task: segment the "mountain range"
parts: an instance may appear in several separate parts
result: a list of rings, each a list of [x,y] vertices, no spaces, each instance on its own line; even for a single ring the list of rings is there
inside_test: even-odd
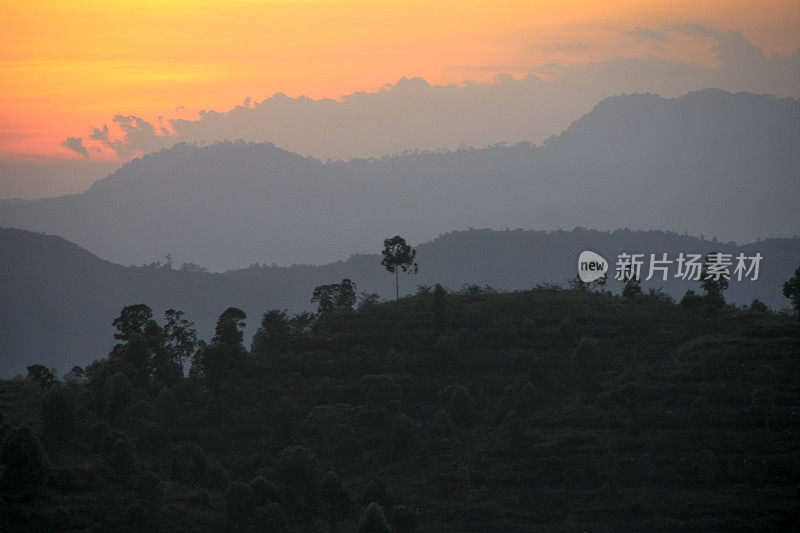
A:
[[[133,160],[79,194],[36,200],[0,200],[0,225],[57,234],[112,262],[128,265],[149,263],[170,253],[177,263],[197,263],[216,271],[257,263],[325,263],[376,250],[384,238],[399,234],[416,243],[432,239],[442,231],[472,227],[558,229],[578,226],[609,230],[624,227],[688,232],[744,242],[767,237],[789,237],[800,231],[800,212],[796,207],[800,192],[800,100],[708,89],[670,100],[649,93],[607,97],[562,133],[539,146],[524,144],[438,152],[412,152],[375,159],[324,162],[292,153],[270,144],[222,143],[204,146],[182,144]]]
[[[394,298],[394,278],[381,267],[379,254],[355,254],[347,260],[319,266],[297,265],[286,267],[259,265],[215,274],[189,267],[178,269],[167,263],[136,267],[123,266],[106,261],[60,237],[0,227],[0,376],[7,377],[24,372],[27,365],[39,363],[65,371],[77,364],[83,366],[107,354],[114,344],[112,323],[124,306],[140,303],[149,305],[160,322],[166,309],[173,308],[184,311],[188,319],[196,322],[200,337],[209,341],[217,318],[229,305],[241,308],[247,313],[247,343],[254,333],[262,313],[270,309],[286,309],[292,312],[315,309],[310,300],[314,287],[348,278],[355,282],[359,292],[377,292],[384,298]],[[577,228],[571,231],[471,230],[451,232],[417,246],[418,275],[401,275],[401,295],[416,291],[418,286],[439,283],[455,291],[470,283],[505,290],[528,289],[540,283],[565,284],[576,277],[578,256],[583,249],[596,251],[613,264],[620,253],[668,253],[672,259],[679,253],[703,253],[715,250],[734,254],[763,255],[758,280],[733,281],[725,296],[731,303],[746,304],[757,298],[776,309],[787,305],[780,288],[800,263],[800,237],[767,239],[742,246],[667,232],[619,230],[610,232]],[[699,282],[671,278],[665,282],[654,280],[642,282],[644,290],[661,288],[678,299],[689,289],[699,291]],[[619,294],[621,284],[611,279],[607,289]]]

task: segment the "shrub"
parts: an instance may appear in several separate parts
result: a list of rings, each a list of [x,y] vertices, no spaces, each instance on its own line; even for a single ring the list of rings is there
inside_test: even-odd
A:
[[[434,415],[431,421],[431,432],[433,436],[441,438],[448,438],[452,437],[455,431],[455,425],[452,419],[446,410],[440,408]]]
[[[114,476],[123,483],[129,481],[136,470],[137,466],[137,461],[133,445],[128,440],[117,440],[114,444],[108,460]]]
[[[283,533],[288,531],[289,519],[281,506],[276,502],[271,502],[266,505],[256,508],[252,521],[255,530],[259,532],[268,533]]]
[[[365,507],[372,502],[376,502],[381,505],[388,508],[392,506],[393,502],[393,498],[388,491],[384,481],[380,479],[372,479],[366,483],[359,495],[359,504],[361,507]]]
[[[251,517],[256,506],[256,497],[252,489],[246,484],[239,482],[233,482],[229,486],[225,496],[226,510],[228,523],[231,528],[235,530],[244,530]]]
[[[408,416],[400,415],[394,418],[392,425],[391,440],[392,446],[397,454],[407,451],[413,447],[416,442],[417,434],[416,436],[417,429],[416,424]]]
[[[279,493],[277,487],[272,483],[262,476],[257,476],[249,483],[250,487],[253,491],[256,498],[256,506],[263,506],[273,502],[279,502]]]
[[[450,402],[448,411],[454,422],[460,426],[466,428],[472,425],[475,420],[475,410],[472,403],[468,389],[462,385],[457,385],[454,389]]]
[[[43,395],[42,414],[44,429],[46,436],[58,439],[66,439],[73,435],[77,426],[77,419],[75,407],[75,399],[72,393],[67,387],[61,386],[54,386]]]
[[[43,450],[40,440],[35,436],[27,425],[23,425],[11,429],[3,441],[0,459],[5,466],[2,478],[3,486],[12,491],[26,492],[37,490],[43,486],[50,471],[50,464]]]
[[[227,470],[215,460],[216,461],[211,462],[206,473],[205,483],[207,488],[214,490],[220,490],[229,484],[230,480]]]
[[[415,530],[417,523],[417,519],[414,513],[404,505],[397,505],[392,509],[391,524],[403,533],[408,533]]]
[[[136,492],[139,498],[142,500],[153,503],[159,503],[163,498],[164,494],[161,481],[157,475],[151,471],[148,471],[141,475],[136,486]]]
[[[372,501],[366,509],[360,518],[357,531],[360,533],[389,533],[390,531],[384,512],[380,505]]]
[[[315,453],[311,450],[303,446],[289,446],[280,452],[275,464],[275,473],[276,479],[284,491],[287,508],[293,515],[306,517],[315,516],[318,508],[318,497],[317,490],[321,475]]]
[[[331,525],[331,530],[336,521],[348,518],[353,514],[354,503],[352,497],[342,484],[337,474],[330,470],[323,479],[320,492],[320,498],[325,516],[327,517]]]

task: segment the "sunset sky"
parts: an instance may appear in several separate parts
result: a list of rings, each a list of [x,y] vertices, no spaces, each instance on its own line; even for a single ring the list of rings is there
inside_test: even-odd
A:
[[[691,27],[739,32],[769,57],[791,56],[800,45],[800,2],[750,0],[650,2],[541,1],[495,0],[463,1],[292,0],[288,1],[51,1],[31,0],[0,3],[0,158],[48,157],[75,160],[121,161],[113,150],[71,151],[61,143],[73,136],[88,145],[87,132],[111,122],[116,114],[136,116],[169,129],[168,118],[196,119],[200,110],[228,111],[248,97],[261,101],[280,91],[291,97],[333,98],[359,91],[376,91],[404,76],[418,76],[433,84],[493,81],[500,72],[520,79],[531,72],[549,80],[554,64],[562,67],[593,64],[617,58],[643,57],[715,67],[714,39],[703,38],[702,31],[674,31]]]

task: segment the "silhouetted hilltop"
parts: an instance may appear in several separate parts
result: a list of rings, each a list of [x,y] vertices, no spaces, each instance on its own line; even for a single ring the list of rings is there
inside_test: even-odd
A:
[[[288,267],[258,265],[222,273],[208,273],[196,268],[178,269],[165,264],[128,268],[105,261],[62,238],[13,229],[0,229],[0,377],[20,373],[32,360],[64,370],[75,363],[83,365],[108,353],[113,344],[111,320],[124,306],[142,302],[152,307],[159,318],[167,308],[177,308],[197,323],[201,338],[210,339],[217,316],[228,306],[240,307],[249,315],[246,337],[251,337],[263,311],[277,308],[297,312],[313,309],[310,299],[314,287],[350,278],[357,284],[358,291],[377,292],[384,298],[393,298],[393,278],[381,266],[378,254],[357,254],[344,261],[321,265],[296,265]],[[800,238],[770,239],[741,246],[663,232],[574,230],[553,232],[472,230],[452,232],[417,246],[420,271],[417,276],[402,275],[400,282],[401,294],[414,293],[417,285],[438,283],[455,290],[466,284],[488,285],[503,290],[528,289],[540,283],[563,283],[576,277],[577,257],[585,249],[597,251],[613,264],[618,253],[701,253],[715,250],[752,255],[758,251],[764,256],[758,281],[732,282],[726,296],[730,302],[745,304],[756,298],[776,308],[788,304],[781,294],[781,287],[800,262]],[[666,281],[643,281],[644,290],[661,288],[678,299],[687,289],[698,290],[698,282],[675,280]],[[618,294],[619,283],[611,280],[607,288]]]
[[[202,147],[182,144],[132,161],[82,194],[34,201],[0,201],[0,224],[58,234],[110,260],[124,264],[142,264],[171,253],[178,262],[198,262],[215,271],[256,262],[287,264],[299,262],[322,263],[346,257],[350,252],[368,252],[386,236],[400,233],[412,242],[422,242],[449,228],[486,227],[565,228],[579,226],[607,229],[622,227],[649,228],[713,235],[742,242],[760,237],[794,235],[800,228],[800,215],[794,201],[800,196],[800,150],[800,101],[716,90],[706,90],[672,99],[636,94],[607,98],[558,136],[537,147],[525,144],[433,153],[406,153],[380,159],[326,162],[299,156],[269,144],[223,143]]]

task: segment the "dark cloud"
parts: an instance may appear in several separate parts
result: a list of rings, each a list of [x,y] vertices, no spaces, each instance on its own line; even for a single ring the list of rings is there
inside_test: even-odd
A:
[[[668,25],[664,28],[667,30],[694,36],[710,38],[714,38],[719,37],[722,33],[717,29],[696,23],[680,23],[676,24]]]
[[[81,155],[84,157],[88,158],[89,154],[87,148],[83,145],[83,141],[82,137],[69,137],[63,141],[62,141],[61,145],[72,151]]]
[[[92,128],[92,129],[88,137],[93,140],[104,142],[108,141],[109,137],[109,129],[108,125],[104,125],[102,129],[96,128]]]
[[[635,38],[641,40],[669,41],[669,38],[665,34],[657,30],[652,29],[648,28],[637,27],[636,30],[623,32],[624,34]]]
[[[403,78],[376,91],[351,93],[338,99],[313,99],[303,96],[295,98],[279,93],[261,101],[247,100],[227,112],[201,111],[198,119],[160,119],[155,125],[135,115],[116,115],[112,124],[91,130],[89,140],[105,150],[112,150],[122,159],[172,146],[175,142],[205,143],[234,138],[257,142],[267,141],[300,154],[325,159],[348,159],[354,157],[373,157],[415,149],[453,149],[463,145],[480,147],[502,142],[513,143],[523,141],[538,143],[560,132],[606,96],[623,93],[648,92],[670,97],[709,87],[795,97],[800,96],[800,54],[772,58],[737,32],[722,32],[698,23],[684,23],[661,28],[666,33],[645,27],[628,33],[639,39],[663,42],[676,34],[693,35],[714,41],[711,52],[717,60],[715,65],[668,60],[650,56],[622,58],[575,66],[551,65],[537,69],[543,77],[531,74],[520,78],[501,73],[493,82],[433,85],[421,78]],[[550,50],[568,52],[589,47],[586,43],[552,43]],[[509,70],[520,71],[530,66],[509,65]]]

